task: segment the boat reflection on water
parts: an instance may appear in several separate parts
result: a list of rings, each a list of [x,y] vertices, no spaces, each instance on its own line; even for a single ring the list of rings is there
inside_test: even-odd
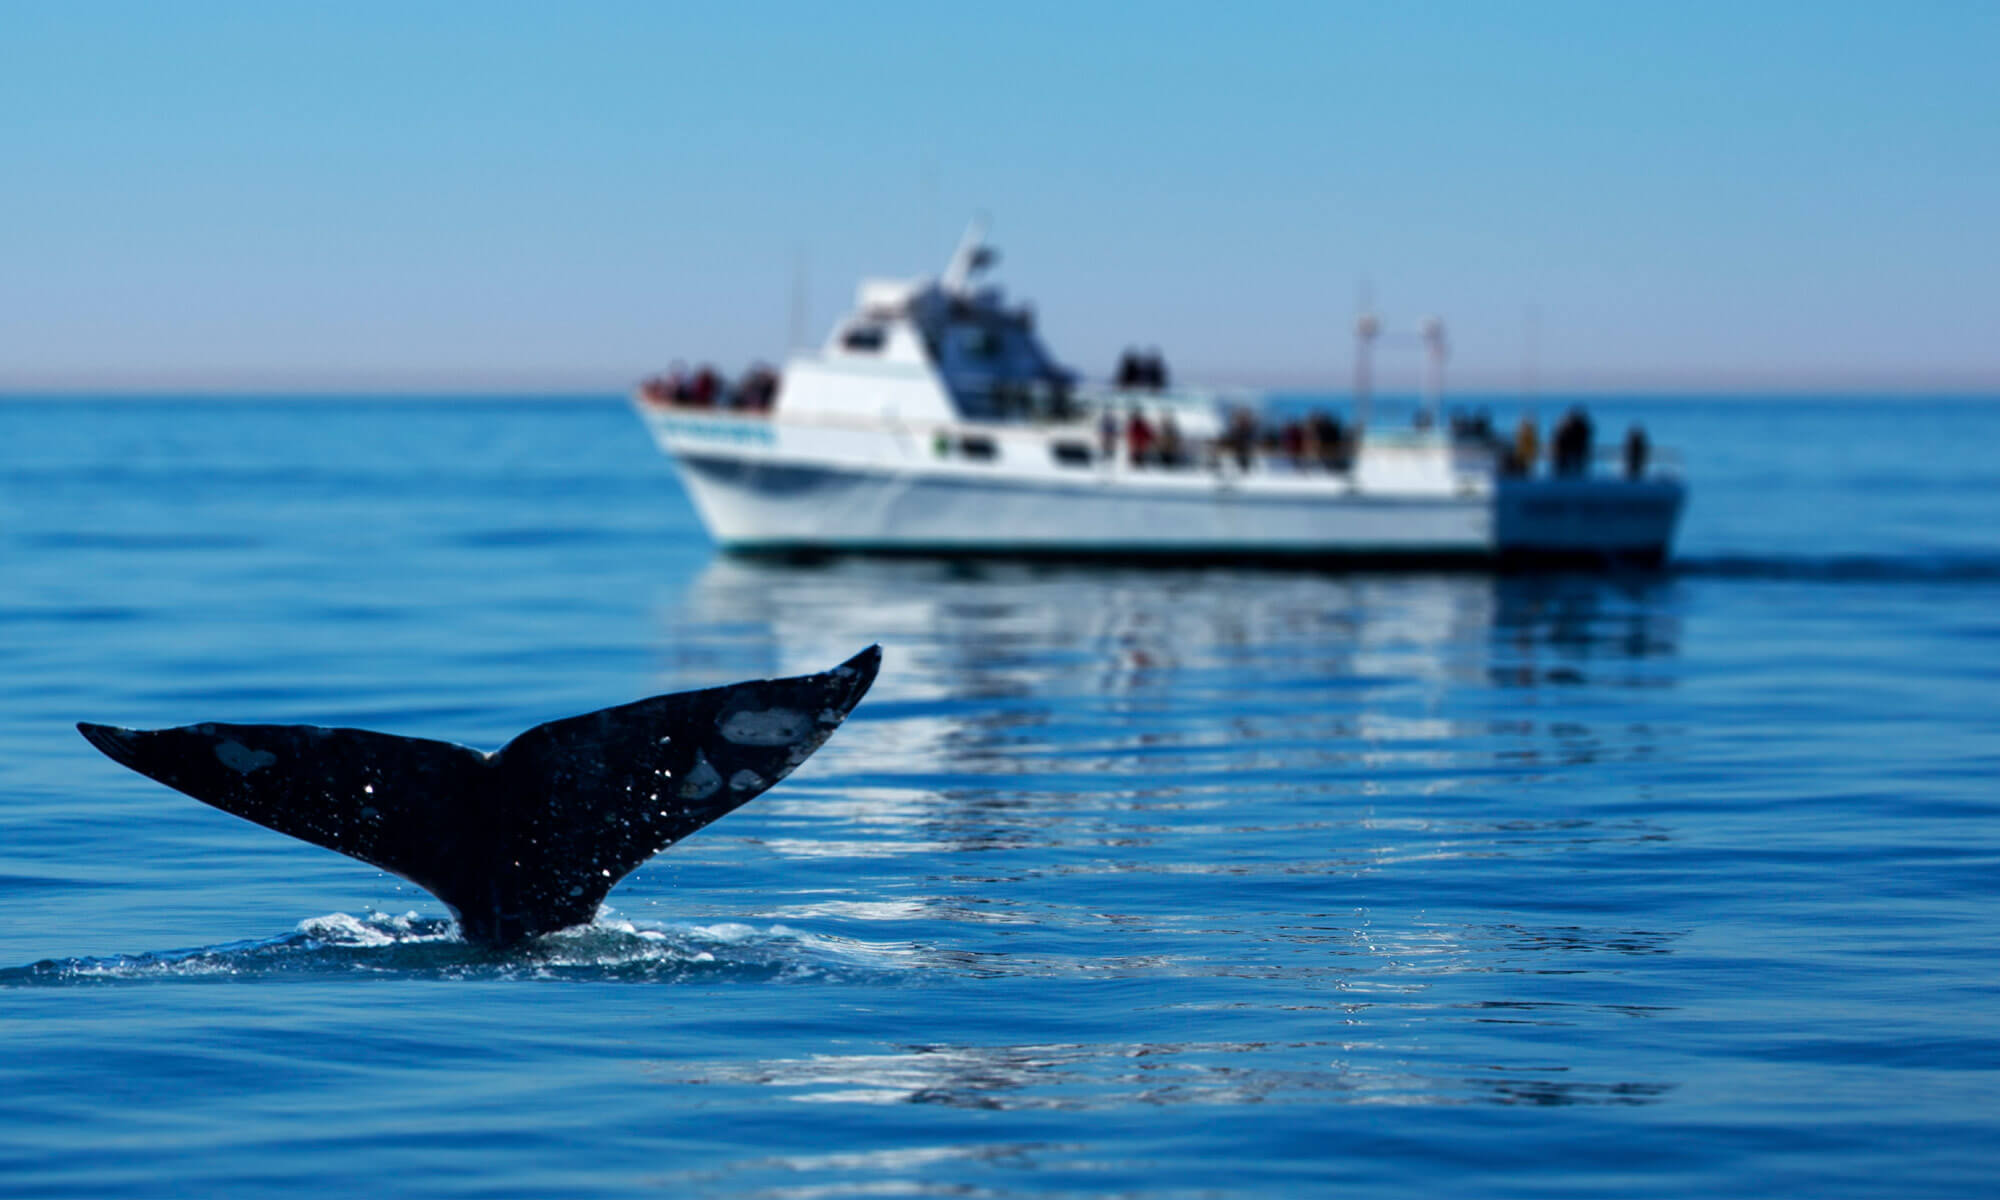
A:
[[[1674,683],[1680,630],[1673,581],[1462,574],[1313,575],[1229,570],[1143,571],[855,559],[805,565],[725,558],[709,565],[668,613],[668,642],[730,657],[729,670],[800,673],[879,640],[885,667],[868,701],[813,762],[735,826],[747,866],[783,887],[746,891],[718,919],[780,924],[857,946],[894,947],[931,988],[1029,1016],[1091,987],[1131,988],[1139,1002],[1213,1036],[1135,1041],[1100,1022],[1048,1046],[1004,1037],[967,1045],[961,1027],[912,1018],[904,1035],[837,1055],[671,1070],[683,1082],[771,1089],[791,1099],[1034,1108],[1291,1098],[1355,1103],[1650,1104],[1674,1081],[1631,1077],[1615,1055],[1493,1052],[1495,1026],[1583,1028],[1574,1045],[1617,1045],[1629,1024],[1667,1010],[1630,968],[1674,954],[1682,933],[1656,914],[1618,914],[1580,903],[1576,866],[1609,861],[1628,873],[1649,870],[1678,830],[1619,789],[1579,791],[1564,772],[1577,760],[1650,763],[1679,735],[1655,702]]]
[[[1533,1072],[1491,1071],[1486,1077],[1438,1078],[1411,1064],[1385,1070],[1350,1061],[1358,1047],[1333,1041],[1281,1047],[1256,1041],[1239,1043],[1134,1043],[977,1046],[911,1045],[869,1054],[832,1054],[747,1064],[690,1064],[651,1072],[670,1083],[778,1088],[799,1102],[830,1104],[924,1104],[979,1110],[1085,1110],[1130,1105],[1224,1105],[1286,1101],[1378,1105],[1498,1104],[1636,1106],[1655,1102],[1671,1090],[1671,1085],[1641,1082],[1599,1083],[1540,1078]],[[1315,1050],[1334,1061],[1324,1070],[1302,1071],[1286,1061],[1284,1051]],[[807,1158],[792,1164],[807,1171],[821,1164]]]
[[[1221,688],[1235,694],[1320,681],[1376,696],[1383,689],[1600,684],[1643,687],[1665,682],[1645,661],[1673,655],[1680,635],[1672,581],[1651,575],[1432,573],[1328,574],[1230,569],[1172,570],[852,558],[809,563],[722,556],[703,569],[670,621],[695,625],[684,641],[733,644],[775,674],[803,673],[871,641],[882,641],[892,657],[874,692],[875,701],[1048,696],[1055,682],[1067,693],[1111,698],[1170,687]]]
[[[824,828],[780,846],[790,854],[883,856],[1020,844],[1068,834],[1140,848],[1160,841],[1141,819],[1105,817],[1106,810],[1186,812],[1216,806],[1285,823],[1298,815],[1384,828],[1399,821],[1430,832],[1511,822],[1485,853],[1534,828],[1495,787],[1515,787],[1524,775],[1602,759],[1652,760],[1675,730],[1654,712],[1652,695],[1671,687],[1679,627],[1671,583],[1648,579],[1627,586],[1601,576],[1313,575],[1216,570],[1175,572],[846,560],[813,566],[724,558],[709,564],[685,596],[671,644],[722,647],[737,660],[710,672],[799,674],[873,641],[885,646],[885,668],[849,732],[820,751],[848,778],[839,795],[765,801],[767,809],[828,814],[831,805],[866,826],[845,839]],[[1301,868],[1316,872],[1444,849],[1374,843]],[[1394,812],[1396,798],[1453,794],[1482,800],[1494,813]],[[1570,813],[1545,825],[1565,837],[1586,836]],[[1620,838],[1652,834],[1618,825],[1591,834]]]

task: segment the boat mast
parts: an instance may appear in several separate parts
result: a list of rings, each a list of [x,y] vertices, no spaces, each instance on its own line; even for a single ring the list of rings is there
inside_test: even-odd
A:
[[[1359,429],[1365,432],[1370,420],[1372,380],[1371,373],[1371,360],[1372,344],[1380,331],[1379,320],[1373,312],[1364,309],[1355,322],[1356,346],[1354,369],[1354,388],[1355,420]]]

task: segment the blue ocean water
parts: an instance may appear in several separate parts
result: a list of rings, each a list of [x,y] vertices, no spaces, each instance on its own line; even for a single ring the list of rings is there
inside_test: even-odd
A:
[[[0,1196],[1382,1196],[1987,1195],[2000,1154],[2000,403],[1659,398],[1597,406],[1600,429],[1637,417],[1683,457],[1694,494],[1674,569],[1658,575],[1305,574],[854,562],[798,567],[718,558],[632,415],[616,401],[0,401],[0,914]],[[213,719],[353,724],[494,747],[532,723],[668,690],[823,668],[879,640],[884,673],[848,726],[784,785],[633,873],[596,925],[505,955],[458,943],[436,900],[370,868],[223,815],[109,763],[73,732],[78,718],[146,727]]]

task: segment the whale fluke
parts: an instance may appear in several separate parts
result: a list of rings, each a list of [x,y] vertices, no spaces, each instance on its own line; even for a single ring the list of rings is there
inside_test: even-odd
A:
[[[452,909],[467,940],[497,946],[590,921],[610,887],[647,858],[739,807],[783,778],[823,743],[867,691],[880,665],[880,648],[873,646],[828,672],[661,696],[535,726],[490,755],[452,743],[354,729],[207,723],[145,732],[80,722],[79,731],[107,757],[214,807],[389,871],[429,891]]]

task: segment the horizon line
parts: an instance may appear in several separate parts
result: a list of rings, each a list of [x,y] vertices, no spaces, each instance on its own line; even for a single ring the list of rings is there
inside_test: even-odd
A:
[[[0,398],[60,398],[173,396],[360,397],[599,397],[627,395],[648,373],[615,376],[602,370],[532,369],[513,371],[463,371],[440,369],[327,371],[323,370],[195,370],[0,373]],[[1578,370],[1552,374],[1545,371],[1529,384],[1515,374],[1476,370],[1446,377],[1445,404],[1457,397],[1508,398],[1531,403],[1543,397],[1684,395],[1833,396],[1888,397],[2000,396],[2000,369],[1918,370]],[[1320,370],[1224,370],[1175,367],[1174,382],[1196,388],[1350,396],[1353,382],[1345,373]],[[1414,387],[1378,388],[1376,395],[1393,399],[1415,396]]]

